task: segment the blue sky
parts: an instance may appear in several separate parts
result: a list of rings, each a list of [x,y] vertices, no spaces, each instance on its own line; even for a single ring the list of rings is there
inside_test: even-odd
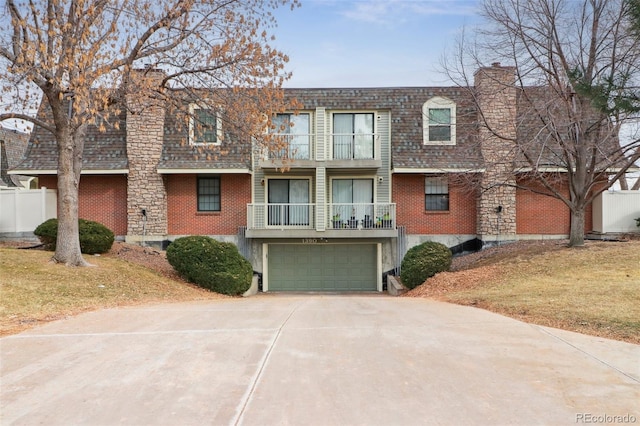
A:
[[[278,26],[274,31],[277,40],[272,45],[290,56],[288,70],[293,71],[293,76],[284,87],[385,87],[408,86],[437,86],[450,84],[438,69],[441,57],[447,49],[452,48],[456,36],[464,26],[469,27],[481,21],[476,11],[480,0],[301,0],[303,6],[292,11],[287,8],[277,9]]]

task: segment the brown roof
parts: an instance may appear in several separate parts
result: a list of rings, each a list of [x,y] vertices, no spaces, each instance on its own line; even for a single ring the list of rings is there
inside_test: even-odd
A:
[[[371,109],[391,111],[392,158],[394,168],[473,169],[480,167],[482,163],[476,136],[476,111],[467,90],[456,87],[408,87],[395,88],[285,89],[286,96],[298,99],[306,110],[324,106],[328,109],[361,110]],[[176,125],[174,116],[168,114],[165,118],[165,137],[161,159],[158,165],[158,169],[247,169],[251,167],[250,144],[243,138],[227,133],[221,146],[211,148],[203,152],[202,148],[187,144],[187,130]],[[126,152],[126,126],[124,113],[119,117],[120,123],[119,129],[110,126],[102,133],[92,124],[88,129],[83,160],[83,170],[122,170],[128,167]],[[457,143],[453,146],[424,145],[422,127],[422,104],[434,96],[446,97],[457,103]],[[41,128],[35,128],[25,160],[15,168],[23,170],[57,170],[57,148],[53,135]]]
[[[188,130],[183,126],[179,126],[174,116],[168,113],[165,116],[165,130],[162,154],[157,169],[210,169],[214,171],[218,169],[251,169],[251,145],[247,138],[243,138],[226,131],[221,145],[205,148],[188,144]],[[223,130],[227,130],[223,124]]]
[[[88,125],[85,142],[83,160],[83,170],[87,171],[96,170],[125,170],[128,166],[126,151],[126,113],[124,112],[112,121],[119,121],[119,130],[112,125],[107,125],[102,133],[96,125]],[[53,171],[57,170],[58,153],[56,140],[52,133],[40,127],[35,126],[23,161],[12,168],[19,170],[46,170]],[[47,104],[43,103],[38,113],[39,118],[49,114]]]
[[[481,166],[482,161],[477,142],[476,119],[477,115],[468,90],[456,87],[407,87],[405,88],[364,88],[342,89],[287,89],[287,95],[299,99],[307,110],[324,106],[328,109],[362,109],[391,110],[392,168],[475,169]],[[456,145],[452,146],[438,145],[423,145],[423,128],[422,107],[425,102],[434,96],[447,97],[457,104]]]
[[[517,105],[518,114],[517,123],[517,135],[520,151],[517,163],[524,167],[528,166],[523,153],[535,160],[540,167],[559,168],[566,168],[567,165],[558,137],[567,142],[567,146],[572,147],[569,131],[573,129],[574,124],[564,109],[567,105],[551,90],[545,87],[528,87],[518,92]],[[612,167],[620,154],[620,145],[618,136],[614,129],[605,126],[598,135],[592,133],[591,138],[583,138],[583,142],[596,150],[598,164],[595,167],[602,170]],[[591,124],[603,118],[603,115],[593,108],[581,114],[584,117],[591,112]],[[586,108],[591,108],[589,103]],[[544,122],[541,117],[545,118]]]

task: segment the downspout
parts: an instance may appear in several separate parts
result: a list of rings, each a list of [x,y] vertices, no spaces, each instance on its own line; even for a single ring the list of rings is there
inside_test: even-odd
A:
[[[146,209],[143,208],[141,211],[142,216],[143,216],[142,236],[142,240],[141,245],[144,246],[145,246],[145,239],[146,229],[147,213]]]
[[[498,205],[496,209],[497,217],[496,216],[497,228],[497,245],[501,245],[500,237],[500,228],[501,214],[503,210],[503,206],[502,205]]]

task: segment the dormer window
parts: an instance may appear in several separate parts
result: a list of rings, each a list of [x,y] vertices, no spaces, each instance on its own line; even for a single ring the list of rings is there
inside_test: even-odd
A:
[[[456,141],[456,106],[454,102],[446,98],[440,97],[434,97],[425,102],[422,109],[423,123],[423,143],[427,145],[455,145]]]
[[[189,133],[189,139],[191,144],[200,145],[217,145],[221,144],[222,140],[221,119],[218,113],[212,109],[199,106],[194,104],[190,106]]]

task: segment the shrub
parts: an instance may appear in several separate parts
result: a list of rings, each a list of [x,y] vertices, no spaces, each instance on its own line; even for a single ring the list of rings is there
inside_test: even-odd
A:
[[[640,217],[635,219],[636,223],[636,226],[639,227],[640,227]]]
[[[446,271],[450,268],[452,257],[452,253],[448,247],[440,243],[428,241],[419,245],[415,246],[408,250],[401,263],[401,274],[400,278],[403,285],[410,289],[412,289],[422,284],[425,280],[439,272]]]
[[[251,285],[253,270],[251,265],[239,252],[236,246],[232,243],[220,242],[205,236],[189,236],[176,239],[168,247],[166,253],[167,259],[172,266],[182,277],[199,286],[215,292],[230,295],[239,295],[247,291]]]
[[[87,254],[105,253],[111,249],[115,237],[113,232],[105,226],[97,222],[81,219],[79,219],[79,236],[81,252]],[[58,221],[55,217],[42,223],[34,230],[34,234],[38,236],[45,249],[53,251],[56,249],[56,245],[58,225]]]

